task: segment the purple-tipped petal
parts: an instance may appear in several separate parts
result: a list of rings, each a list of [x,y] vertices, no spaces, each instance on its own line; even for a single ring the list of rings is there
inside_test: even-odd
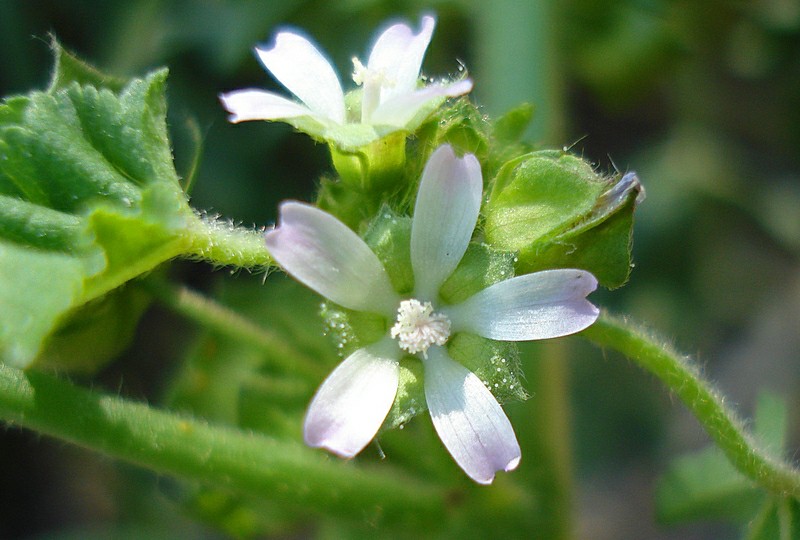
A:
[[[514,431],[507,417],[495,398],[475,374],[450,358],[444,348],[435,346],[429,349],[427,358],[424,362],[425,395],[435,429],[451,456],[470,478],[481,484],[491,484],[497,471],[509,471],[515,469],[520,462],[521,452]]]
[[[384,341],[373,346],[357,350],[342,362],[327,378],[317,392],[308,409],[304,424],[304,441],[310,446],[324,448],[344,458],[350,458],[356,455],[373,439],[393,404],[398,387],[399,376],[396,344]]]
[[[433,101],[450,97],[455,97],[469,93],[473,85],[472,80],[466,79],[452,83],[431,85],[411,92],[390,97],[379,105],[372,113],[370,117],[370,122],[375,125],[386,125],[400,127],[406,126],[424,108]]]
[[[343,91],[338,76],[328,60],[311,42],[302,36],[291,32],[279,32],[276,36],[274,46],[270,49],[255,48],[260,60],[273,76],[312,110],[315,114],[340,124],[345,122],[345,109]]]
[[[395,96],[405,94],[416,89],[419,77],[421,66],[425,53],[430,42],[435,25],[435,18],[425,15],[422,19],[420,34],[414,34],[411,28],[404,24],[396,24],[391,26],[382,33],[375,42],[370,54],[367,67],[371,71],[382,74],[387,80],[387,84],[381,85],[380,101],[382,102]]]
[[[313,116],[313,112],[305,106],[273,93],[256,89],[245,89],[230,92],[219,96],[222,103],[226,110],[231,113],[229,121],[233,123],[252,120],[276,120],[306,116]]]
[[[591,325],[598,318],[599,310],[584,297],[596,289],[597,281],[593,275],[583,270],[567,269],[557,269],[522,275],[490,286],[458,305],[445,307],[440,310],[449,317],[454,332],[463,331],[471,332],[487,338],[504,341],[525,341],[558,337],[578,332]]]
[[[435,301],[440,286],[456,267],[465,253],[478,218],[482,192],[482,178],[480,165],[475,156],[470,153],[458,159],[450,145],[442,145],[431,155],[422,174],[413,217],[411,236],[411,257],[415,280],[415,294],[419,300]]]
[[[399,297],[394,291],[384,268],[376,256],[358,235],[333,216],[315,207],[297,202],[284,202],[280,208],[279,226],[265,235],[267,248],[272,256],[285,271],[310,288],[336,303],[353,310],[380,313],[393,318],[399,302]]]

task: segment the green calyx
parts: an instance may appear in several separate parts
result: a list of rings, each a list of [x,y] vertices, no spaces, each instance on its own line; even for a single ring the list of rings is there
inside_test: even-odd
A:
[[[484,233],[487,243],[497,248],[518,253],[517,272],[526,273],[553,268],[580,268],[593,273],[602,285],[609,288],[619,287],[627,281],[631,267],[631,237],[634,209],[641,198],[642,188],[635,176],[627,176],[616,185],[614,180],[598,175],[587,162],[575,156],[557,151],[540,151],[523,155],[505,163],[495,177],[485,213]]]
[[[396,132],[383,138],[379,139],[352,152],[346,152],[331,144],[330,148],[333,165],[342,182],[349,187],[364,192],[380,192],[389,189],[403,178],[403,171],[405,164],[405,146],[406,134],[402,132]]]

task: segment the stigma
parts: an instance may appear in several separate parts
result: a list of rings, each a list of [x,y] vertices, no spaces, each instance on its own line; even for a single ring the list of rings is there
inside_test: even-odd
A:
[[[401,301],[399,308],[396,322],[390,331],[391,336],[397,340],[400,348],[412,354],[421,353],[427,358],[427,350],[432,345],[445,345],[450,335],[450,321],[445,315],[433,312],[433,305],[429,302],[423,303],[415,299]]]

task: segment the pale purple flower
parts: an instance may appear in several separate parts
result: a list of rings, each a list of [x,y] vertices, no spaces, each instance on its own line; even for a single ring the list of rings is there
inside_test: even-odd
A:
[[[473,154],[458,158],[450,146],[442,146],[431,155],[422,175],[412,223],[410,248],[415,287],[411,298],[402,298],[394,291],[382,263],[359,236],[329,213],[299,202],[286,202],[281,206],[279,226],[266,234],[266,244],[273,257],[289,274],[328,299],[348,309],[376,313],[396,322],[384,339],[350,354],[325,380],[310,405],[305,419],[304,434],[306,444],[327,449],[347,459],[361,451],[377,433],[393,404],[398,387],[400,357],[412,353],[423,363],[425,397],[436,431],[458,465],[477,483],[490,484],[498,470],[514,470],[520,461],[520,450],[513,428],[494,396],[476,375],[449,356],[445,345],[452,333],[469,332],[494,340],[523,341],[556,337],[578,332],[595,322],[599,310],[585,299],[598,283],[589,272],[572,269],[549,270],[515,277],[489,286],[458,305],[445,305],[439,299],[439,290],[465,254],[478,218],[482,194],[481,167]]]
[[[313,136],[331,142],[340,148],[355,149],[396,131],[413,132],[445,98],[463,95],[472,89],[472,81],[466,80],[420,86],[420,68],[435,26],[435,18],[426,15],[422,20],[420,33],[416,34],[406,24],[395,24],[386,29],[376,40],[365,66],[355,57],[353,80],[362,87],[360,109],[348,110],[339,77],[328,60],[313,43],[298,33],[284,31],[277,33],[273,46],[267,49],[256,47],[256,54],[266,69],[300,101],[292,100],[275,93],[257,89],[237,90],[220,96],[222,103],[231,114],[230,122],[257,120],[284,121]]]

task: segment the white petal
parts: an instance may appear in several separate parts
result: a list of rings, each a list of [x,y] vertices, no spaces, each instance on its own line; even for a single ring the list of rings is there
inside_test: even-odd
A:
[[[349,309],[379,313],[393,317],[399,300],[380,261],[360,237],[332,215],[312,206],[295,202],[281,204],[279,226],[265,235],[267,248],[272,256],[284,270],[296,279],[325,297]]]
[[[231,113],[229,121],[235,123],[251,120],[276,120],[306,116],[314,116],[313,112],[305,106],[273,93],[256,89],[243,89],[220,95],[219,97],[226,110]]]
[[[495,398],[476,375],[460,364],[449,358],[442,347],[432,347],[428,352],[428,358],[424,362],[425,394],[435,429],[447,449],[458,465],[475,481],[482,484],[490,484],[498,470],[509,471],[515,469],[520,461],[521,453],[514,431],[507,417]]]
[[[524,341],[557,337],[575,333],[589,326],[598,318],[599,310],[584,298],[597,287],[597,280],[593,275],[583,270],[567,269],[556,269],[528,274],[497,283],[479,292],[462,303],[454,306],[446,306],[439,310],[449,317],[454,332],[467,331],[492,339],[506,341]]]
[[[256,53],[263,64],[274,76],[281,83],[317,114],[341,124],[345,119],[345,109],[343,93],[337,74],[325,56],[306,38],[291,32],[281,32],[276,35],[274,48],[268,49],[256,49]]]
[[[309,446],[325,448],[341,457],[350,458],[357,454],[373,439],[393,404],[398,387],[398,362],[384,341],[374,346],[357,350],[342,362],[327,378],[317,392],[308,409],[304,424],[304,440]],[[396,344],[387,344],[397,350]]]
[[[458,159],[449,145],[443,145],[431,154],[422,175],[413,217],[411,236],[411,257],[415,280],[415,294],[419,300],[435,301],[441,285],[457,266],[465,252],[477,221],[481,202],[482,180],[480,165],[474,155],[468,154]]]
[[[393,97],[382,103],[373,111],[370,117],[370,122],[375,125],[389,125],[399,127],[406,127],[425,106],[436,100],[463,95],[471,91],[472,87],[472,80],[467,79],[444,85],[440,84],[428,86],[418,90]]]
[[[435,18],[426,15],[422,20],[420,33],[415,35],[411,29],[406,24],[395,24],[382,33],[376,41],[371,51],[368,61],[368,69],[376,73],[382,73],[390,84],[382,85],[381,102],[395,96],[407,93],[416,89],[422,62],[426,51],[431,39],[435,24]]]

